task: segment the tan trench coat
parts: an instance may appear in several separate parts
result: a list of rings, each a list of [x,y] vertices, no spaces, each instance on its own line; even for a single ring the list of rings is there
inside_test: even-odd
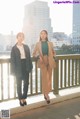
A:
[[[52,68],[55,68],[56,66],[55,60],[54,60],[53,56],[55,56],[55,52],[53,48],[53,43],[48,41],[48,52],[49,50],[48,57],[49,65],[47,68],[44,63],[45,62],[40,62],[40,60],[38,60],[38,66],[40,67],[42,75],[42,93],[47,94],[51,91],[51,87],[52,77]],[[41,46],[41,42],[39,42],[41,41],[37,42],[33,52],[33,57],[37,57],[39,54],[39,56],[43,56]]]

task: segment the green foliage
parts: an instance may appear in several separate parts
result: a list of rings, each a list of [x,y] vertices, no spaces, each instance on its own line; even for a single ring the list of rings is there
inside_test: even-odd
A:
[[[80,54],[80,45],[67,45],[63,44],[62,47],[60,47],[57,51],[56,49],[56,53],[57,55],[66,54]]]

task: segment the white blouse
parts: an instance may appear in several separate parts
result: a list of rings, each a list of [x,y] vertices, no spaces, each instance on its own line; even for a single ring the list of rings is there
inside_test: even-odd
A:
[[[17,47],[19,50],[21,55],[21,59],[25,59],[26,57],[25,58],[25,53],[23,45],[19,46],[18,44]]]

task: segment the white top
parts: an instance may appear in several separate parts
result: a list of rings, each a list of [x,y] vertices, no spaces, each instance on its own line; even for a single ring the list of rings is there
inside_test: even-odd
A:
[[[21,59],[25,59],[26,57],[25,58],[25,53],[23,45],[19,46],[18,44],[17,47],[19,50],[21,55]]]

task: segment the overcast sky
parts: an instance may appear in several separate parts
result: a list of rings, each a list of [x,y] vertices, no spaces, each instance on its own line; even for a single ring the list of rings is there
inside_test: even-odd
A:
[[[13,30],[14,34],[22,30],[23,23],[24,13],[24,5],[25,5],[35,0],[28,0],[30,1],[26,0],[0,0],[0,33],[5,34],[10,34],[11,30],[12,32]],[[54,33],[55,32],[65,32],[66,34],[70,34],[72,31],[72,4],[55,4],[54,5],[53,0],[40,0],[43,1],[47,1],[50,8],[50,13],[51,21]],[[58,1],[62,1],[60,0],[55,0]]]

